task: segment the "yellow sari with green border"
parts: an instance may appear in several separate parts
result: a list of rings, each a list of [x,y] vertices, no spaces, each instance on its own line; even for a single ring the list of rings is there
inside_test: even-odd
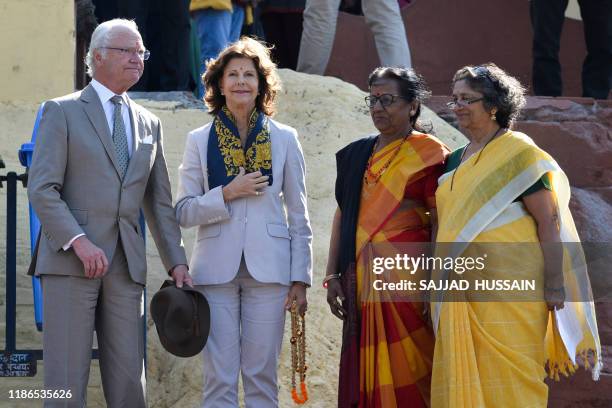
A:
[[[580,356],[584,365],[589,366],[587,353],[594,354],[593,378],[597,380],[601,366],[601,350],[590,285],[578,236],[569,208],[570,189],[568,179],[553,158],[537,147],[529,137],[519,132],[509,131],[490,143],[475,165],[477,152],[456,169],[442,176],[436,194],[439,223],[437,241],[447,248],[442,256],[469,256],[470,243],[539,243],[536,224],[521,202],[512,202],[546,173],[551,177],[553,190],[557,202],[564,256],[563,263],[565,286],[568,299],[579,299],[584,301],[567,302],[561,311],[549,312],[544,301],[520,302],[479,302],[461,301],[445,302],[443,297],[432,297],[432,316],[436,335],[431,390],[433,408],[467,408],[499,406],[502,402],[504,407],[547,407],[548,389],[544,381],[547,366],[549,376],[558,378],[558,373],[571,374],[577,366],[576,356]],[[531,253],[516,258],[514,266],[527,262],[534,279],[543,282],[544,260],[538,245],[531,245]],[[495,263],[484,268],[488,280],[507,275],[508,270]],[[444,279],[450,272],[437,270],[432,273],[432,279]],[[579,329],[570,337],[560,324]]]

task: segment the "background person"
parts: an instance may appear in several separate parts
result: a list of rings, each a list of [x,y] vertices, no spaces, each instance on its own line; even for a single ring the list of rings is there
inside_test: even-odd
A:
[[[307,0],[303,20],[303,30],[297,67],[298,72],[320,75],[324,75],[332,50],[335,34],[339,8],[341,0]],[[367,25],[369,26],[373,33],[380,62],[382,66],[396,66],[408,68],[412,66],[409,47],[403,22],[397,0],[363,0],[361,4]]]
[[[222,50],[232,43],[239,39],[245,18],[245,8],[242,2],[238,0],[191,0],[189,8],[190,12],[195,24],[200,45],[200,52],[201,74],[203,78],[209,60],[216,59]]]
[[[303,13],[305,5],[305,0],[262,0],[258,6],[261,11],[260,19],[265,35],[266,42],[274,46],[272,50],[272,55],[279,68],[285,68],[296,70],[302,32]]]
[[[532,71],[533,89],[535,95],[554,96],[562,96],[561,66],[559,60],[559,55],[562,29],[568,0],[530,0],[530,12],[533,31],[533,67]],[[599,99],[607,99],[612,85],[612,3],[608,0],[578,0],[584,31],[584,35],[587,51],[582,70],[582,84],[583,96]]]
[[[141,91],[191,91],[194,87],[194,81],[191,76],[190,69],[190,37],[191,29],[189,12],[190,0],[91,0],[95,6],[95,17],[101,22],[117,18],[134,19],[139,28],[144,41],[151,52],[151,56],[147,64],[147,68],[136,85],[130,89]]]

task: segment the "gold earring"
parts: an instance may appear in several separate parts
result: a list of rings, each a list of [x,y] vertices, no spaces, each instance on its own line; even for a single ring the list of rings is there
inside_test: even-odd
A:
[[[496,116],[496,112],[494,110],[493,112],[492,110],[491,115],[490,117],[492,121],[496,121],[497,120]]]

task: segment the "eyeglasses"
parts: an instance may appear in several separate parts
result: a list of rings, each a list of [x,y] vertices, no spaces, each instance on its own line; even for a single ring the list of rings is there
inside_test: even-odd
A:
[[[141,60],[145,61],[149,59],[150,55],[150,51],[148,50],[135,49],[131,49],[115,47],[101,47],[99,48],[115,50],[120,52],[124,56],[128,55],[130,56],[136,54]]]
[[[453,101],[446,103],[446,106],[450,109],[456,109],[461,107],[465,107],[472,104],[483,100],[485,98],[483,97],[476,97],[478,98],[468,99],[454,99]]]
[[[383,94],[379,96],[371,95],[367,96],[364,98],[367,106],[370,108],[374,108],[376,104],[380,101],[382,108],[386,107],[394,103],[398,99],[405,99],[402,95]]]

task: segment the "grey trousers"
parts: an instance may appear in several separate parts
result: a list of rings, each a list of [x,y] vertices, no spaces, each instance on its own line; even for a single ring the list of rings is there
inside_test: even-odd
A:
[[[250,276],[243,259],[237,276],[230,283],[215,285],[199,285],[195,288],[202,291],[209,303],[211,314],[211,325],[209,337],[203,352],[204,387],[202,408],[235,408],[239,406],[238,397],[238,378],[242,375],[246,408],[278,408],[277,370],[284,329],[285,317],[284,303],[290,287],[275,283],[264,283],[257,281]]]
[[[297,67],[297,71],[312,74],[323,75],[326,69],[332,49],[335,35],[339,7],[341,0],[307,0],[303,16],[303,30]],[[373,33],[380,62],[382,66],[399,66],[408,68],[412,66],[409,47],[402,18],[397,0],[362,0],[362,7],[366,22]]]
[[[134,408],[146,407],[143,339],[144,335],[142,320],[142,300],[143,286],[131,280],[124,252],[119,243],[106,275],[99,279],[61,275],[43,275],[41,280],[43,293],[43,337],[44,381],[46,389],[70,390],[72,399],[45,400],[44,407],[86,407],[86,393],[89,376],[94,328],[97,335],[102,382],[107,406],[113,408],[117,407]]]

